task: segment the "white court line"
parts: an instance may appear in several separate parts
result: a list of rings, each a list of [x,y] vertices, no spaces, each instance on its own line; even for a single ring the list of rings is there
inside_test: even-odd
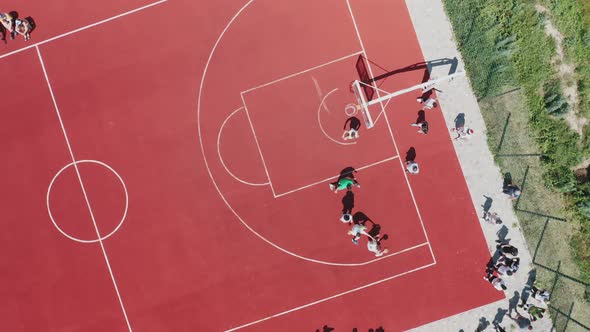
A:
[[[376,125],[382,114],[384,114],[384,113],[382,110],[374,121],[373,124],[374,127]],[[393,98],[390,99],[389,98],[383,107],[383,109],[386,109],[389,103]]]
[[[323,93],[320,86],[319,87],[319,83],[316,78],[312,75],[310,75],[312,80],[313,80],[316,91],[320,99],[324,98],[323,97]],[[329,113],[330,113],[330,111],[326,104],[325,105],[322,101],[322,105],[323,105],[326,112]],[[333,90],[337,90],[337,87],[336,89]],[[332,92],[328,93],[329,94]]]
[[[266,86],[271,85],[284,80],[289,79],[296,76],[312,71],[329,65],[346,59],[355,56],[359,55],[363,53],[363,51],[359,51],[354,53],[353,53],[334,60],[328,62],[296,73],[277,79],[272,81],[249,89],[241,92],[242,95],[255,90]]]
[[[238,112],[245,109],[243,108],[245,107],[240,107],[229,115],[224,121],[221,126],[219,130],[217,141],[217,150],[220,161],[223,166],[228,174],[234,178],[236,180],[244,184],[254,186],[262,186],[271,184],[269,182],[261,183],[253,183],[242,180],[236,176],[229,170],[224,161],[221,154],[220,147],[220,141],[222,134],[223,129],[226,124],[230,118],[232,118]]]
[[[137,12],[160,4],[168,1],[166,0],[161,0],[135,9],[134,9],[101,21],[79,28],[62,34],[42,41],[16,50],[2,55],[0,55],[0,59],[4,58],[9,56],[26,50],[41,45],[72,34],[94,27],[108,22]]]
[[[311,184],[306,185],[302,187],[291,190],[274,196],[276,198],[284,196],[302,190],[306,189],[319,184],[324,183],[331,180],[336,179],[340,176],[336,175],[313,183]],[[371,167],[399,158],[399,156],[393,156],[377,162],[370,164],[357,168],[355,169],[358,171]]]
[[[401,159],[399,161],[413,202],[418,216],[432,256],[435,264],[436,262],[436,258],[433,251],[419,209],[408,178],[407,173],[406,175],[404,164]],[[365,59],[369,59],[361,37],[360,31],[356,22],[349,0],[346,0],[348,7],[359,42],[364,55]],[[383,102],[380,102],[381,107],[383,115],[386,121],[387,125],[389,131],[397,154],[399,155],[399,150],[395,140],[391,126],[384,107]],[[367,68],[371,77],[375,77],[372,71],[372,68],[369,62],[367,64]],[[376,91],[378,98],[380,97],[380,92],[378,88]]]
[[[128,330],[131,332],[132,330],[119,290],[104,246],[102,238],[99,231],[89,199],[87,195],[75,157],[69,140],[67,134],[56,100],[52,89],[41,53],[37,45],[35,46],[45,78],[59,122],[74,166],[85,201],[90,214],[97,237],[99,243],[112,281],[123,313],[127,324]]]
[[[294,308],[251,322],[243,325],[226,330],[223,332],[230,332],[261,323],[268,320],[288,314],[293,312],[337,298],[366,288],[371,287],[390,280],[430,267],[436,264],[435,262],[392,276],[385,278],[369,284],[365,285],[340,293]]]
[[[321,118],[321,114],[322,106],[325,106],[325,100],[329,95],[338,90],[338,88],[336,88],[326,94],[321,100],[320,105],[319,105],[317,114],[318,124],[322,132],[327,138],[336,143],[342,145],[353,145],[357,143],[355,142],[341,142],[333,138],[327,134],[322,125]]]
[[[249,113],[243,94],[242,93],[241,97],[248,121],[253,134],[254,139],[259,152],[260,157],[262,161],[265,172],[266,173],[268,182],[272,192],[273,196],[275,196],[274,188],[270,179],[270,177],[268,169],[266,165],[266,161],[264,159],[258,139],[252,122]]]

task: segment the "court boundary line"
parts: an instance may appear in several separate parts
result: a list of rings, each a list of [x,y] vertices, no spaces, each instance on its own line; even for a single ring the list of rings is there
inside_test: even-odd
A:
[[[429,238],[417,203],[410,183],[407,174],[406,174],[404,165],[400,157],[399,162],[407,184],[414,206],[422,227],[426,239],[429,244],[429,248],[433,259],[436,264],[436,257],[432,248],[430,244]],[[360,30],[358,26],[349,0],[346,0],[349,11],[357,36],[360,45],[364,55],[366,59],[369,59],[361,37]],[[388,129],[396,152],[399,156],[399,149],[395,140],[389,119],[388,118],[383,102],[380,102],[382,112],[387,124]],[[368,63],[367,68],[371,77],[375,77],[373,73],[372,68],[370,63]],[[379,89],[376,92],[378,97],[380,97]]]
[[[245,90],[240,93],[242,95],[267,86],[292,78],[296,76],[304,74],[312,71],[344,60],[357,55],[363,54],[362,50],[339,58],[307,69],[285,76],[263,84]]]
[[[335,175],[335,176],[330,177],[295,189],[275,195],[274,199],[275,198],[278,198],[299,191],[324,183],[331,180],[336,179],[340,176],[339,175]],[[371,167],[399,158],[399,154],[398,156],[393,156],[373,163],[356,168],[357,171],[370,168]]]
[[[324,96],[323,97],[320,95],[321,100],[318,108],[317,117],[319,127],[323,134],[330,140],[340,145],[346,145],[344,146],[357,144],[357,142],[341,142],[335,139],[328,135],[323,126],[321,122],[321,115],[322,105],[327,111],[327,107],[325,105],[325,99],[330,95],[339,89],[337,87],[329,92]]]
[[[221,138],[224,127],[229,120],[231,118],[240,111],[244,109],[244,105],[234,111],[225,119],[220,128],[218,133],[217,142],[217,150],[219,159],[222,165],[225,169],[228,174],[236,180],[244,184],[252,186],[262,186],[269,185],[269,182],[261,183],[253,183],[243,180],[239,178],[235,175],[229,169],[226,165],[221,154],[220,143]]]
[[[132,331],[131,325],[125,309],[113,271],[102,239],[98,227],[82,178],[67,134],[51,84],[46,69],[39,47],[36,45],[35,47],[48,88],[65,140],[71,158],[78,178],[79,183],[89,211],[102,252],[106,264],[122,311],[129,331]]]
[[[0,55],[0,59],[19,53],[32,48],[36,48],[40,45],[42,45],[61,38],[92,28],[128,15],[141,11],[160,4],[167,2],[169,0],[161,0],[156,2],[133,9],[100,21],[81,27],[41,41],[10,52]]]
[[[367,288],[371,287],[396,278],[436,265],[436,261],[428,264],[400,273],[356,288],[346,291],[312,302],[279,313],[236,327],[223,331],[226,332],[231,332],[247,327],[261,323],[269,320],[275,318],[297,311],[340,297]]]

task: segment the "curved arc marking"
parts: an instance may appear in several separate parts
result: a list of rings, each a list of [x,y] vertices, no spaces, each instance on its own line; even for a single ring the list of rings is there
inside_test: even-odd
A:
[[[250,0],[233,16],[223,30],[213,46],[204,68],[198,92],[197,105],[197,114],[198,134],[201,151],[208,174],[216,190],[226,205],[230,210],[243,225],[255,235],[262,240],[273,247],[289,255],[309,262],[334,266],[363,266],[395,255],[402,252],[410,250],[427,244],[426,243],[394,253],[361,263],[337,263],[318,260],[302,256],[289,251],[277,245],[258,233],[242,219],[229,203],[221,191],[216,182],[208,163],[203,142],[201,126],[201,101],[204,84],[209,65],[218,46],[224,35],[232,24],[238,17],[254,0]]]
[[[78,160],[68,164],[58,171],[49,184],[46,196],[46,204],[49,216],[53,224],[60,233],[71,240],[82,243],[93,243],[106,240],[107,239],[119,230],[126,218],[128,210],[129,198],[127,188],[121,176],[110,166],[98,160]],[[123,214],[120,221],[114,229],[108,234],[100,237],[100,239],[86,240],[75,237],[70,235],[61,229],[55,220],[52,214],[50,204],[50,197],[51,189],[55,181],[63,171],[72,166],[85,163],[98,164],[110,170],[119,180],[123,188],[125,195],[125,206]]]
[[[229,120],[231,118],[240,111],[244,109],[244,105],[233,112],[225,119],[220,128],[218,133],[217,142],[217,150],[219,159],[224,168],[225,168],[226,172],[236,180],[244,184],[252,186],[262,186],[269,185],[269,182],[261,183],[254,183],[243,180],[239,178],[229,170],[225,163],[221,154],[220,146],[220,142],[222,134],[224,127]]]

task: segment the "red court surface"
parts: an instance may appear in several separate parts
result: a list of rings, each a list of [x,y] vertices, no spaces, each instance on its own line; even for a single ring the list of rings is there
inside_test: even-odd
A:
[[[411,125],[419,108],[411,92],[390,102],[372,130],[361,129],[359,141],[342,141],[343,107],[355,99],[348,86],[358,76],[354,65],[359,54],[369,59],[372,77],[424,61],[403,0],[248,1],[104,1],[93,6],[67,0],[52,1],[8,2],[4,11],[14,9],[34,17],[38,25],[29,42],[11,41],[0,49],[0,69],[23,84],[5,84],[2,92],[4,121],[0,124],[4,156],[2,196],[3,220],[0,247],[5,254],[0,267],[4,287],[0,313],[7,331],[313,331],[327,324],[339,331],[364,330],[381,326],[387,331],[402,331],[501,299],[502,295],[482,279],[489,253],[443,118],[438,109],[426,111],[431,133],[419,136]],[[342,194],[331,193],[327,185],[346,166],[356,166],[361,188],[355,188],[355,211],[362,211],[382,226],[390,252],[379,259],[366,250],[366,238],[356,247],[346,233],[350,227],[340,222]],[[382,89],[393,91],[422,82],[422,70],[390,76],[379,84]],[[409,177],[402,166],[408,148],[415,147],[421,174]]]

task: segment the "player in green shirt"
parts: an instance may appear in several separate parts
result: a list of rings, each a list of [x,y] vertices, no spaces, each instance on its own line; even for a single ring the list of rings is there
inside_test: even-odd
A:
[[[347,177],[344,177],[339,179],[336,183],[330,183],[330,189],[335,191],[333,192],[336,193],[341,190],[351,190],[352,186],[354,185],[360,188],[360,184],[355,180]]]

